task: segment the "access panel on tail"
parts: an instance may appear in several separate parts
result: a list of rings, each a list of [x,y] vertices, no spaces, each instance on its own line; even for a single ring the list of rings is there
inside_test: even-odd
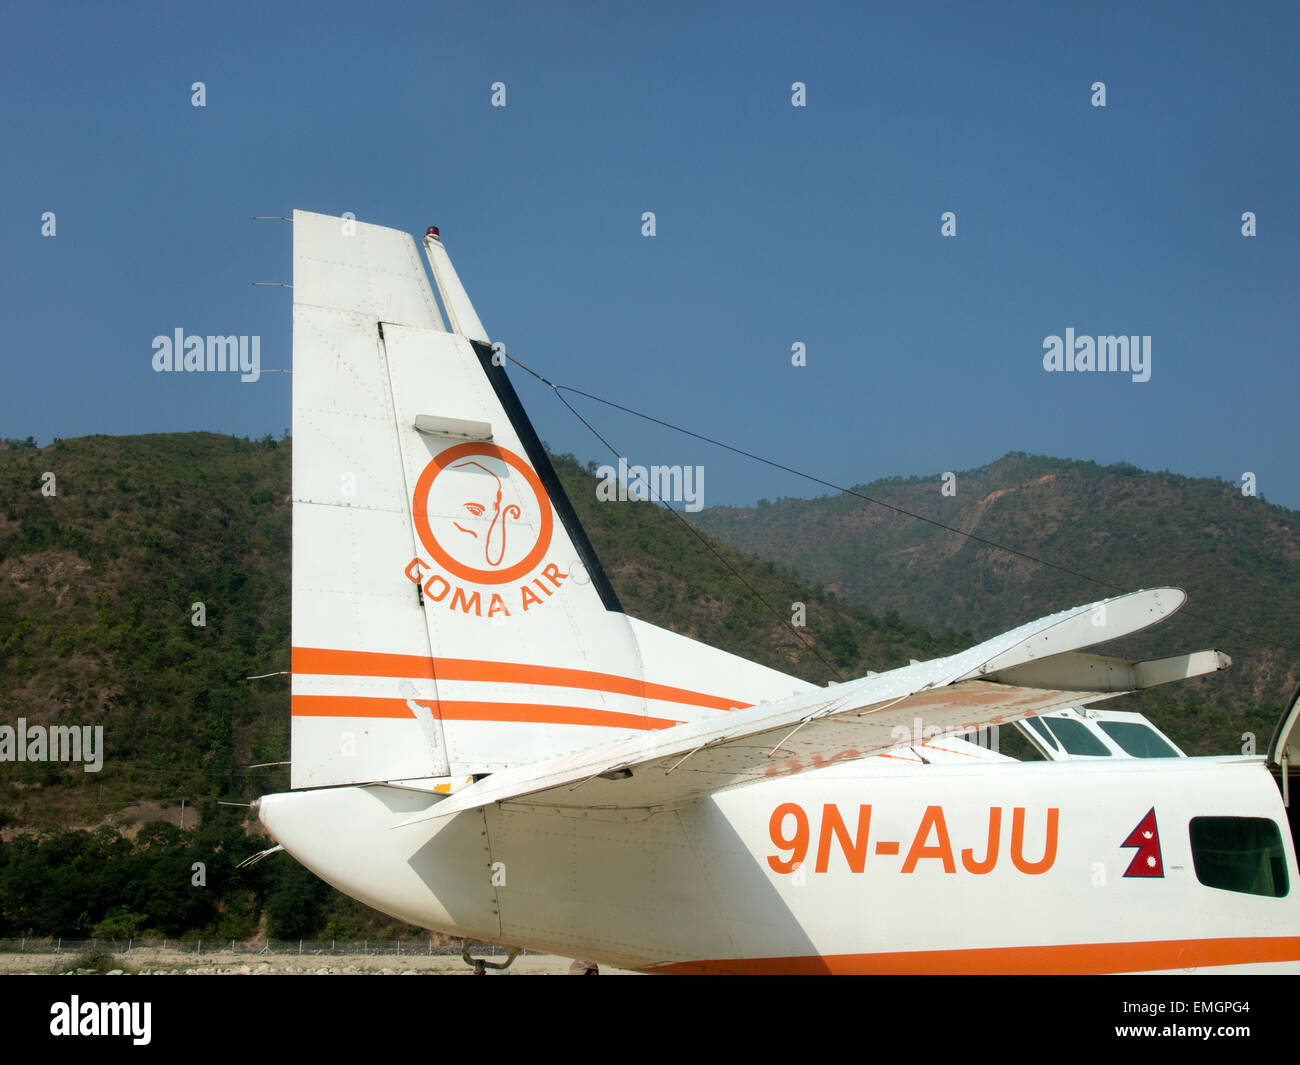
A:
[[[293,363],[293,589],[292,786],[296,788],[384,781],[417,781],[490,772],[807,690],[808,684],[624,615],[434,229],[424,241],[452,331],[445,325],[412,238],[406,233],[328,216],[295,211]]]

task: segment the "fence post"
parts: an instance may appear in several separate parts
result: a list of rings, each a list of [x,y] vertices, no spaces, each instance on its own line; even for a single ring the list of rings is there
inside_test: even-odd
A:
[[[61,937],[59,937],[57,946],[56,947],[56,953],[61,953]]]
[[[300,939],[299,948],[299,954],[301,957],[303,950],[303,941],[304,940]]]
[[[133,940],[132,936],[128,941],[127,953],[129,954],[132,948]]]
[[[200,938],[198,942],[197,954],[201,955],[201,951],[202,941]]]

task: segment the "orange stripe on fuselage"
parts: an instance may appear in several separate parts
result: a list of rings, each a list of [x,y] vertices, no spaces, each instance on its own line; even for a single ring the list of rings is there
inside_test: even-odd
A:
[[[467,701],[433,701],[415,700],[435,712],[442,721],[450,720],[579,725],[645,730],[668,728],[680,723],[674,720],[604,710],[543,704],[525,704]],[[414,719],[414,714],[402,698],[307,695],[292,695],[291,714],[297,717],[344,717],[398,719]]]
[[[775,958],[733,959],[673,963],[644,970],[652,973],[832,975],[836,974],[916,975],[925,974],[964,975],[1072,975],[1199,969],[1217,966],[1300,961],[1300,937],[1263,937],[1030,946]]]
[[[414,655],[293,647],[292,672],[298,674],[369,676],[526,684],[595,690],[723,710],[748,708],[751,704],[722,698],[684,689],[606,673],[558,667],[461,659],[430,658]]]

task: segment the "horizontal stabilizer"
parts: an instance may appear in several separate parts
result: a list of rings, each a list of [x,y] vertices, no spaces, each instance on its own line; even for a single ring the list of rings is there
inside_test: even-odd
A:
[[[552,806],[591,809],[663,808],[688,803],[715,791],[875,754],[897,744],[896,728],[903,726],[910,735],[915,718],[946,731],[968,730],[1221,669],[1230,664],[1227,656],[1213,650],[1145,663],[1077,653],[1079,649],[1128,635],[1170,616],[1187,598],[1180,589],[1140,591],[1034,621],[961,653],[734,712],[724,718],[701,721],[491,774],[398,827],[496,803],[523,799]]]
[[[1228,668],[1232,660],[1221,652],[1210,650],[1144,662],[1137,662],[1104,656],[1076,653],[1067,653],[999,671],[985,678],[1001,684],[1020,687],[1068,689],[1082,692],[1111,693],[1139,690]]]

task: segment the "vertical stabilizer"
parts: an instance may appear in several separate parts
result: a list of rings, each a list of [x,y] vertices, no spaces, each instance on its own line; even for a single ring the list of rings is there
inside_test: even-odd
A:
[[[334,217],[295,211],[293,374],[293,591],[292,784],[296,788],[384,781],[409,781],[490,772],[746,705],[770,694],[785,695],[802,683],[625,616],[440,240],[430,234],[425,243],[451,326],[448,333],[410,235]]]
[[[528,452],[540,448],[520,434],[485,371],[484,361],[466,336],[446,332],[411,236],[383,228],[298,211],[294,216],[293,786],[298,787],[474,773],[598,742],[617,732],[650,727],[635,639],[623,614],[609,612],[552,499],[563,492]],[[459,329],[477,320],[447,260],[445,283]]]

